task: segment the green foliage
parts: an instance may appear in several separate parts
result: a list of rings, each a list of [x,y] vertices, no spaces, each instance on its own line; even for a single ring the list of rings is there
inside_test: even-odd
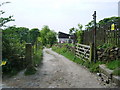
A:
[[[30,41],[28,42],[32,43],[33,46],[37,40],[37,39],[40,35],[39,29],[35,28],[33,30],[32,28],[29,32],[29,39]]]
[[[52,46],[52,50],[56,51],[57,53],[61,54],[71,60],[74,60],[74,53],[71,52],[64,46],[60,48],[55,46]]]
[[[108,17],[110,18],[105,18],[99,21],[96,25],[98,27],[103,25],[115,23],[120,21],[120,17]],[[93,20],[91,21],[86,25],[85,24],[85,29],[88,30],[93,28],[94,26],[94,21]]]
[[[3,61],[5,59],[7,60],[7,64],[4,66],[3,67],[3,74],[7,74],[12,75],[16,74],[17,72],[25,68],[26,66],[26,64],[24,60],[25,54],[25,45],[27,41],[28,43],[28,40],[29,36],[28,38],[29,29],[24,27],[18,27],[20,28],[14,27],[10,27],[6,28],[4,31],[3,29],[2,38],[2,57]]]
[[[120,68],[120,60],[115,60],[111,61],[106,64],[108,68],[113,70],[119,68]]]
[[[77,40],[78,43],[82,43],[83,41],[83,32],[84,31],[80,30],[76,32]]]
[[[25,43],[25,41],[20,42],[22,41],[21,40],[20,33],[17,32],[18,29],[15,27],[10,27],[8,28],[4,30],[3,29],[2,39],[2,43],[3,49],[2,50],[3,58],[8,58],[9,60],[11,55],[12,56],[15,54],[19,54],[19,56],[22,56],[25,52],[24,53],[25,49],[25,45],[24,47]]]
[[[41,42],[40,33],[38,29],[36,28],[29,30],[28,28],[22,27],[9,27],[5,29],[4,28],[2,35],[2,57],[3,61],[5,59],[7,60],[7,64],[4,66],[3,67],[3,74],[8,74],[13,75],[19,71],[23,69],[27,66],[25,62],[25,44],[28,43],[32,43],[33,47],[35,47],[36,51],[34,50],[33,49],[34,57],[35,60],[34,61],[35,64],[39,64],[40,61],[42,57],[41,49],[42,50],[40,47],[42,46]],[[36,44],[36,48],[35,46]],[[41,50],[38,50],[39,49]]]
[[[57,41],[56,37],[56,33],[54,31],[50,30],[48,26],[44,26],[40,32],[41,34],[40,33],[41,37],[42,44],[46,46],[48,44],[52,45],[51,46]]]
[[[34,54],[33,59],[34,66],[36,66],[37,64],[37,66],[41,63],[43,55],[42,49],[40,49]]]
[[[120,19],[120,17],[111,17],[109,18],[104,18],[104,19],[99,21],[98,23],[99,25],[103,25],[111,23],[118,22]]]
[[[21,43],[26,42],[28,43],[29,41],[29,29],[25,27],[20,27],[16,28],[16,31],[19,37],[20,37],[20,41]]]
[[[78,44],[79,43],[82,43],[83,41],[83,32],[82,28],[83,28],[82,24],[78,24],[78,28],[74,28],[74,27],[70,29],[69,30],[69,34],[71,35],[75,34],[77,39]]]
[[[76,30],[74,27],[69,29],[69,34],[71,35],[76,32],[74,31]]]
[[[113,47],[114,45],[107,43],[102,44],[104,45],[100,45],[96,48],[100,49],[98,48],[103,48],[104,49]]]
[[[114,70],[112,74],[115,75],[120,76],[120,60],[114,60],[112,61],[111,61],[106,64],[107,68],[112,69],[110,70]]]
[[[89,61],[84,62],[86,61],[84,61],[79,59],[80,58],[75,57],[75,54],[67,49],[66,47],[60,47],[62,48],[55,46],[53,46],[52,49],[53,50],[60,54],[61,54],[72,61],[79,64],[84,66],[88,68],[91,72],[99,72],[99,65],[105,63],[100,61],[95,63],[93,62],[90,63]]]
[[[89,70],[92,72],[99,72],[99,65],[105,63],[103,62],[99,61],[95,63],[93,62],[92,62],[89,64],[88,65]]]
[[[94,24],[94,21],[93,20],[89,22],[87,23],[89,24],[85,25],[85,29],[88,30],[92,28],[93,28]]]
[[[118,68],[114,70],[112,74],[118,76],[120,76],[120,68]]]
[[[46,36],[47,44],[50,44],[51,47],[57,40],[56,37],[56,33],[53,31],[49,31]]]
[[[35,67],[29,67],[25,69],[27,70],[23,73],[26,75],[31,75],[35,74],[37,70],[36,69]]]

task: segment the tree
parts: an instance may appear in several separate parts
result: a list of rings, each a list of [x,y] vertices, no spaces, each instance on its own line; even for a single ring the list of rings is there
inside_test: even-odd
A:
[[[40,30],[41,36],[42,44],[45,45],[47,44],[47,40],[46,36],[47,34],[50,30],[48,26],[46,25],[44,26],[43,27],[41,31]]]
[[[69,34],[71,35],[75,32],[75,28],[74,27],[69,29]]]
[[[29,36],[30,40],[30,41],[32,44],[32,45],[36,44],[34,43],[37,42],[37,39],[40,35],[39,29],[38,28],[34,28],[29,31],[30,37]]]
[[[83,25],[82,24],[78,24],[78,28],[80,28],[76,30],[76,34],[77,40],[78,43],[82,43],[83,39],[83,29],[82,31]]]
[[[47,44],[50,44],[51,47],[57,40],[56,37],[56,33],[53,31],[49,31],[46,36]]]
[[[78,24],[78,28],[74,28],[74,27],[70,29],[69,28],[69,33],[70,35],[74,35],[74,42],[76,42],[76,39],[78,43],[82,43],[83,37],[83,33],[82,28],[83,28],[82,24]]]
[[[21,53],[24,54],[24,43],[21,43],[20,40],[21,38],[18,32],[17,33],[18,28],[14,27],[8,27],[10,28],[5,28],[7,29],[3,30],[2,35],[3,33],[2,38],[2,52],[3,58],[8,58],[9,60],[9,58],[14,56],[15,54],[19,54],[21,57]]]
[[[50,44],[51,46],[55,43],[57,39],[56,38],[56,33],[54,31],[50,30],[48,26],[44,26],[40,32],[40,38],[41,36],[42,44],[45,45]]]
[[[6,18],[4,17],[0,17],[0,27],[5,27],[5,24],[11,21],[13,21],[15,20],[11,18],[14,16],[10,16]],[[0,16],[5,13],[3,10],[0,10]],[[11,2],[3,2],[5,3],[1,3],[0,6],[0,7],[5,4],[9,3]]]
[[[85,29],[88,30],[92,28],[93,28],[94,24],[94,21],[93,20],[91,21],[86,25],[85,24]]]
[[[104,18],[104,19],[99,21],[98,23],[99,25],[103,25],[115,23],[119,23],[120,17],[112,17],[108,18]]]
[[[20,41],[21,43],[25,42],[29,42],[29,38],[28,33],[29,35],[29,29],[25,27],[20,27],[16,28],[16,31],[19,37],[20,37]]]
[[[103,26],[108,24],[109,26],[114,23],[118,25],[119,21],[120,21],[120,17],[108,17],[110,18],[105,18],[99,21],[96,25],[97,29],[99,26]],[[86,25],[85,24],[86,28],[84,29],[88,30],[93,28],[94,26],[94,21],[93,20],[91,21]]]

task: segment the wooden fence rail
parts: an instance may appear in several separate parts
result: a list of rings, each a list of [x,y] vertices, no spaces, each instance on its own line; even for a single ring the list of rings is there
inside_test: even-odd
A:
[[[75,52],[75,56],[81,59],[82,60],[86,61],[86,60],[91,62],[92,58],[92,57],[93,50],[91,49],[93,49],[91,44],[91,46],[80,44],[77,43],[76,46]]]

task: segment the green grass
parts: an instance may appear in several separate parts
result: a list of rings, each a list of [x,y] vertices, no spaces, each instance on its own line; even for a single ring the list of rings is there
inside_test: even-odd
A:
[[[120,68],[116,69],[113,71],[113,75],[120,76]]]
[[[117,69],[119,67],[120,69],[120,60],[113,60],[115,61],[111,61],[106,64],[107,67],[112,70]]]
[[[106,64],[107,68],[112,69],[110,70],[115,70],[113,71],[113,75],[115,75],[120,76],[120,60],[113,60],[115,61],[111,61]]]
[[[43,55],[42,49],[40,49],[34,54],[33,59],[34,66],[35,65],[39,65],[41,63]]]
[[[64,47],[59,48],[59,47],[54,46],[53,45],[52,50],[64,56],[70,60],[74,62],[84,66],[88,68],[91,72],[99,72],[99,65],[102,64],[106,64],[107,68],[114,70],[113,74],[116,75],[120,75],[120,69],[117,68],[120,68],[120,60],[116,60],[108,62],[108,63],[100,61],[95,62],[97,63],[91,62],[91,63],[88,61],[85,62],[85,61],[78,59],[80,58],[75,57],[74,53],[69,51],[70,50],[66,50],[68,49]]]
[[[92,72],[99,72],[99,64],[103,64],[103,62],[99,62],[101,61],[95,63],[93,62],[89,63],[91,62],[87,61],[86,62],[82,60],[78,59],[80,58],[75,57],[74,53],[69,51],[70,50],[66,50],[68,49],[64,47],[61,48],[54,46],[53,45],[52,50],[64,56],[70,60],[81,65],[85,66]]]

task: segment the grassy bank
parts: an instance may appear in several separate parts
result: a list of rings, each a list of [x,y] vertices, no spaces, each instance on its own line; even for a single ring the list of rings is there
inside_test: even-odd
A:
[[[75,57],[75,54],[74,53],[70,51],[65,47],[64,46],[60,48],[56,46],[54,46],[53,45],[52,50],[64,56],[74,62],[84,66],[88,68],[91,72],[99,72],[99,64],[102,64],[104,62],[96,62],[98,63],[91,62],[91,63],[87,61],[86,62],[82,60],[78,59],[80,58]]]
[[[117,75],[120,76],[120,60],[114,60],[106,63],[107,68],[108,68],[112,70],[114,70],[113,75]]]
[[[34,54],[33,59],[34,66],[38,66],[41,62],[43,57],[43,54],[42,49],[40,49]]]
[[[99,65],[102,64],[106,64],[106,65],[109,69],[113,69],[114,70],[113,74],[116,75],[120,75],[120,69],[117,68],[120,66],[120,60],[116,60],[108,62],[97,61],[96,63],[92,62],[91,63],[87,61],[86,62],[82,60],[78,59],[80,58],[75,57],[75,54],[71,51],[70,51],[64,46],[60,47],[58,46],[54,46],[53,45],[52,50],[64,56],[70,60],[74,62],[84,66],[88,68],[91,72],[99,72]]]

